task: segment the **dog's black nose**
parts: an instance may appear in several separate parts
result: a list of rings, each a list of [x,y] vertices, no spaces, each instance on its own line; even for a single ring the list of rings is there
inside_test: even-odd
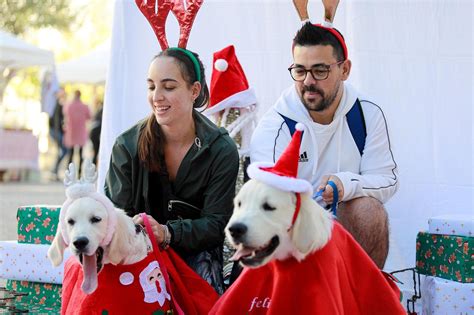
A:
[[[242,237],[247,231],[247,226],[244,224],[240,223],[236,223],[232,225],[228,228],[228,229],[231,235],[234,239],[235,240],[240,240]]]
[[[84,237],[79,237],[81,238],[77,238],[73,243],[76,249],[81,251],[85,249],[89,242],[88,238]]]

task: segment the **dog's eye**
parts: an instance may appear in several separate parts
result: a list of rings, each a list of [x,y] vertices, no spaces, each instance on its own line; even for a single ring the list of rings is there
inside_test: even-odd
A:
[[[237,203],[238,207],[241,207],[241,201],[238,201],[238,205]]]
[[[102,219],[99,217],[95,216],[90,219],[91,223],[96,223],[101,221]]]
[[[142,230],[141,225],[137,224],[135,224],[135,230],[136,234],[139,234]]]
[[[72,219],[70,219],[66,222],[70,225],[74,225],[75,221]]]
[[[266,211],[272,211],[276,209],[277,208],[273,207],[266,202],[263,204],[263,209]]]

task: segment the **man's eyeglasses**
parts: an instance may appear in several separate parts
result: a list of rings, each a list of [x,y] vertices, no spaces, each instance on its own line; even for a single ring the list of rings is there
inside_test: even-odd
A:
[[[341,64],[345,61],[339,61],[328,65],[324,64],[315,66],[310,69],[306,69],[301,66],[297,66],[293,65],[290,67],[288,69],[293,80],[300,82],[305,80],[309,71],[314,79],[319,81],[327,79],[332,66]]]

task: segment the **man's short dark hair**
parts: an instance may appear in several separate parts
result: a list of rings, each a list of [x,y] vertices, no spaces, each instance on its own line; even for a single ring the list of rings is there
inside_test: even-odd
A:
[[[321,45],[326,46],[328,45],[333,47],[334,53],[335,58],[339,61],[345,60],[344,55],[344,51],[340,43],[336,37],[329,31],[321,27],[316,26],[309,22],[306,22],[300,29],[296,34],[293,40],[293,47],[297,45],[302,46],[310,46]],[[336,30],[338,33],[340,32]]]

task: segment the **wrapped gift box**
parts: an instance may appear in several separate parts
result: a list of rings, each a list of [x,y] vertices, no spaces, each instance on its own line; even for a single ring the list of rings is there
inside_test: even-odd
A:
[[[423,315],[427,315],[468,314],[474,315],[474,283],[462,283],[434,277],[428,276],[424,280],[421,289],[422,305]]]
[[[428,232],[432,234],[457,235],[460,236],[474,237],[474,216],[462,215],[443,215],[439,216],[433,217],[428,220],[429,226]]]
[[[39,244],[50,244],[54,238],[57,228],[57,224],[59,220],[60,206],[36,205],[38,206],[23,206],[19,208],[17,212],[18,232],[18,242],[22,243]]]
[[[432,234],[424,232],[419,232],[417,237],[416,248],[416,266],[419,273],[427,275],[439,277],[460,282],[470,283],[474,282],[474,238],[457,236]]]
[[[57,267],[53,267],[47,256],[47,252],[50,246],[45,244],[31,244],[19,243],[15,241],[0,241],[0,278],[24,281],[42,282],[49,283],[62,284],[64,264]],[[70,251],[66,250],[64,254],[64,262],[70,255]]]
[[[34,305],[49,308],[59,309],[61,304],[61,297],[62,287],[61,285],[32,282],[26,281],[8,280],[6,284],[7,289],[19,292],[28,293],[25,296],[17,297],[15,303],[20,303],[24,305],[28,305],[29,308]],[[17,307],[21,309],[25,307],[19,306]]]

